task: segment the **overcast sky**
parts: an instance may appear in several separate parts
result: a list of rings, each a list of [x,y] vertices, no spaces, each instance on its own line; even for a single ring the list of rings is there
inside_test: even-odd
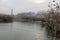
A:
[[[31,11],[36,12],[40,10],[45,10],[49,7],[47,7],[49,1],[52,1],[50,0],[0,0],[0,13],[4,13],[8,14],[6,13],[10,14],[10,11],[13,7],[14,11],[14,15],[15,14],[22,12],[26,12]],[[56,0],[58,1],[60,0]]]

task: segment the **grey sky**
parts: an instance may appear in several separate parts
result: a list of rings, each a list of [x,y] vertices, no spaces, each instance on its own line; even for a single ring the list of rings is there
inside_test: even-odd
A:
[[[48,2],[52,0],[0,0],[0,13],[5,13],[10,14],[10,11],[13,7],[14,11],[14,14],[16,14],[20,12],[25,12],[32,11],[36,12],[40,10],[46,10],[47,8]]]

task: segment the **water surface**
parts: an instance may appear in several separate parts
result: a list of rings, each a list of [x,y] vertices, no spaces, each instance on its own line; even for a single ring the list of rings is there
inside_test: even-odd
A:
[[[40,23],[36,23],[26,22],[14,22],[12,23],[0,23],[0,40],[51,40],[52,38],[47,35],[45,30],[45,26],[44,28],[40,26],[42,25]]]

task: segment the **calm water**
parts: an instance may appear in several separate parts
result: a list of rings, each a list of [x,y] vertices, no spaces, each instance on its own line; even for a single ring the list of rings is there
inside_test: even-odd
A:
[[[15,22],[11,23],[0,23],[0,40],[52,40],[52,38],[47,35],[45,29],[46,28],[41,27],[40,23],[34,23],[22,22]]]

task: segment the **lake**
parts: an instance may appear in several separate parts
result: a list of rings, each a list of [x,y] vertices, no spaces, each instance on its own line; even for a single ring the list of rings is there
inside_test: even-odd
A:
[[[46,30],[45,32],[45,27],[42,27],[40,23],[36,23],[28,22],[14,22],[12,23],[0,23],[0,40],[52,40],[52,37],[48,36]],[[58,40],[59,40],[59,39],[58,38]]]

